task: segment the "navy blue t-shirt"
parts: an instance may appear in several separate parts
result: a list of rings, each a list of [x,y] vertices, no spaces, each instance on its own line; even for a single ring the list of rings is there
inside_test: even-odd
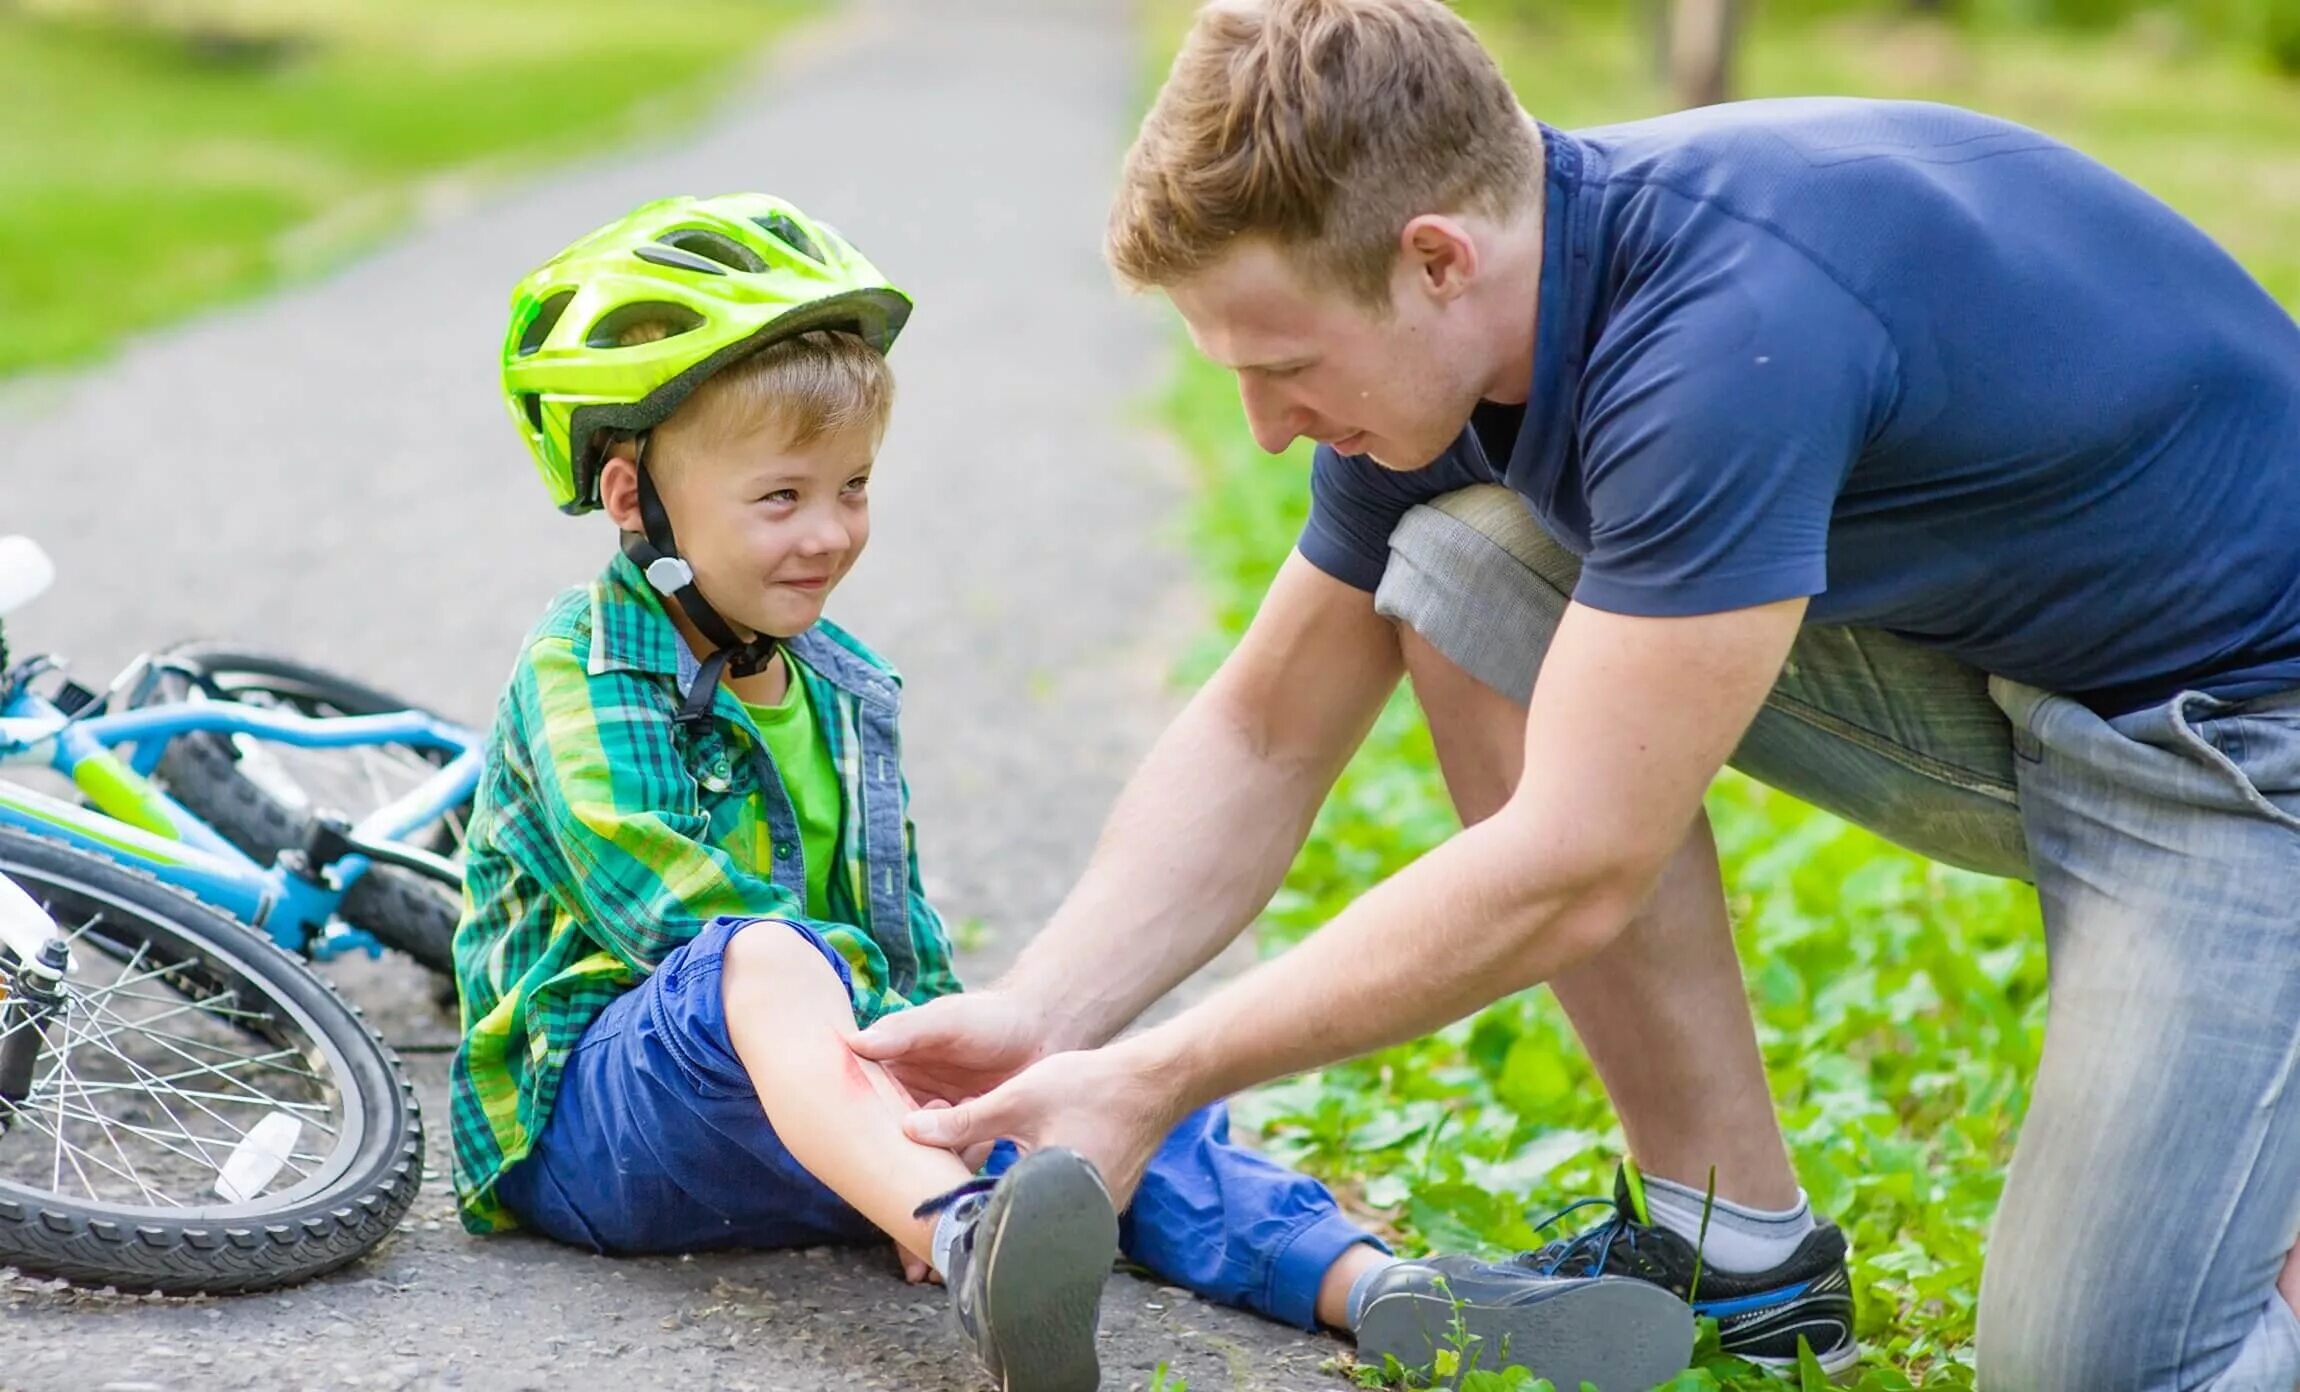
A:
[[[2236,700],[2300,685],[2300,325],[2200,230],[2102,165],[2034,131],[1957,109],[1922,104],[1810,99],[1736,104],[1571,134],[1548,130],[1548,197],[1532,392],[1511,449],[1489,453],[1490,412],[1429,467],[1403,472],[1320,448],[1302,553],[1330,575],[1369,591],[1378,583],[1395,521],[1412,505],[1471,482],[1505,482],[1585,565],[1575,599],[1627,615],[1686,616],[1810,595],[1809,622],[1879,626],[1993,672],[2120,713],[2196,688]]]

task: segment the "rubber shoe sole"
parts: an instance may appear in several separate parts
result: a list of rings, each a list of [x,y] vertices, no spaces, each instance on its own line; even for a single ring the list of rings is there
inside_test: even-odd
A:
[[[1521,1363],[1562,1390],[1587,1382],[1604,1392],[1645,1392],[1688,1367],[1695,1338],[1691,1308],[1672,1294],[1650,1283],[1625,1277],[1607,1277],[1568,1285],[1538,1300],[1522,1304],[1459,1307],[1467,1333],[1480,1341],[1473,1346],[1477,1368],[1494,1371]],[[1427,1369],[1438,1349],[1450,1348],[1455,1305],[1441,1296],[1401,1292],[1376,1299],[1361,1315],[1358,1328],[1359,1360],[1377,1367],[1387,1354],[1409,1369]]]
[[[1108,1192],[1090,1165],[1072,1151],[1042,1150],[1024,1157],[1009,1170],[982,1219],[992,1244],[975,1258],[985,1262],[980,1323],[988,1338],[1003,1392],[1094,1392],[1101,1382],[1096,1344],[1100,1298],[1117,1253],[1117,1221]]]

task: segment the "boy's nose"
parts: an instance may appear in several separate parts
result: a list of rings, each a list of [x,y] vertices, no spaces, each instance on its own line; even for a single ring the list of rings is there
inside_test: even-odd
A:
[[[835,518],[827,518],[805,531],[800,544],[803,553],[816,556],[842,553],[852,548],[853,538],[844,522]]]

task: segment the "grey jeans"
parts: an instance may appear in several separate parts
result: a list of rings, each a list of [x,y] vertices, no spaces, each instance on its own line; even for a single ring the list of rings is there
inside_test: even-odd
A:
[[[1733,757],[1734,767],[1921,853],[1966,868],[2035,881],[2051,960],[2048,1032],[2033,1096],[1992,1233],[1979,1322],[1979,1375],[1983,1391],[2291,1392],[2300,1382],[2300,1323],[2274,1286],[2300,1228],[2300,697],[2299,691],[2233,706],[2193,692],[2158,707],[2107,720],[2076,701],[1988,675],[1879,631],[1814,625],[1802,631],[1774,690]],[[1400,522],[1375,605],[1485,684],[1523,703],[1578,574],[1578,562],[1543,532],[1514,492],[1480,486],[1417,507]]]

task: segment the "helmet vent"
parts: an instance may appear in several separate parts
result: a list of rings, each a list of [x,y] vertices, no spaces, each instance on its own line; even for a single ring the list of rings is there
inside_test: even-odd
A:
[[[801,254],[819,263],[827,263],[824,255],[810,236],[792,218],[778,212],[752,218],[754,223]]]
[[[721,233],[701,228],[681,228],[667,232],[658,239],[660,244],[705,259],[727,269],[755,274],[767,270],[765,262],[755,250]]]
[[[594,323],[586,339],[587,346],[600,349],[633,347],[686,333],[703,326],[703,317],[686,306],[665,302],[641,302],[621,305],[611,310]]]
[[[533,430],[539,433],[543,431],[542,402],[540,393],[524,393],[521,397],[524,412]]]
[[[714,275],[725,275],[727,268],[715,260],[675,247],[649,243],[635,249],[635,255],[650,263]]]
[[[556,293],[544,301],[521,334],[517,349],[518,356],[524,357],[538,352],[574,297],[575,292],[571,289]]]

